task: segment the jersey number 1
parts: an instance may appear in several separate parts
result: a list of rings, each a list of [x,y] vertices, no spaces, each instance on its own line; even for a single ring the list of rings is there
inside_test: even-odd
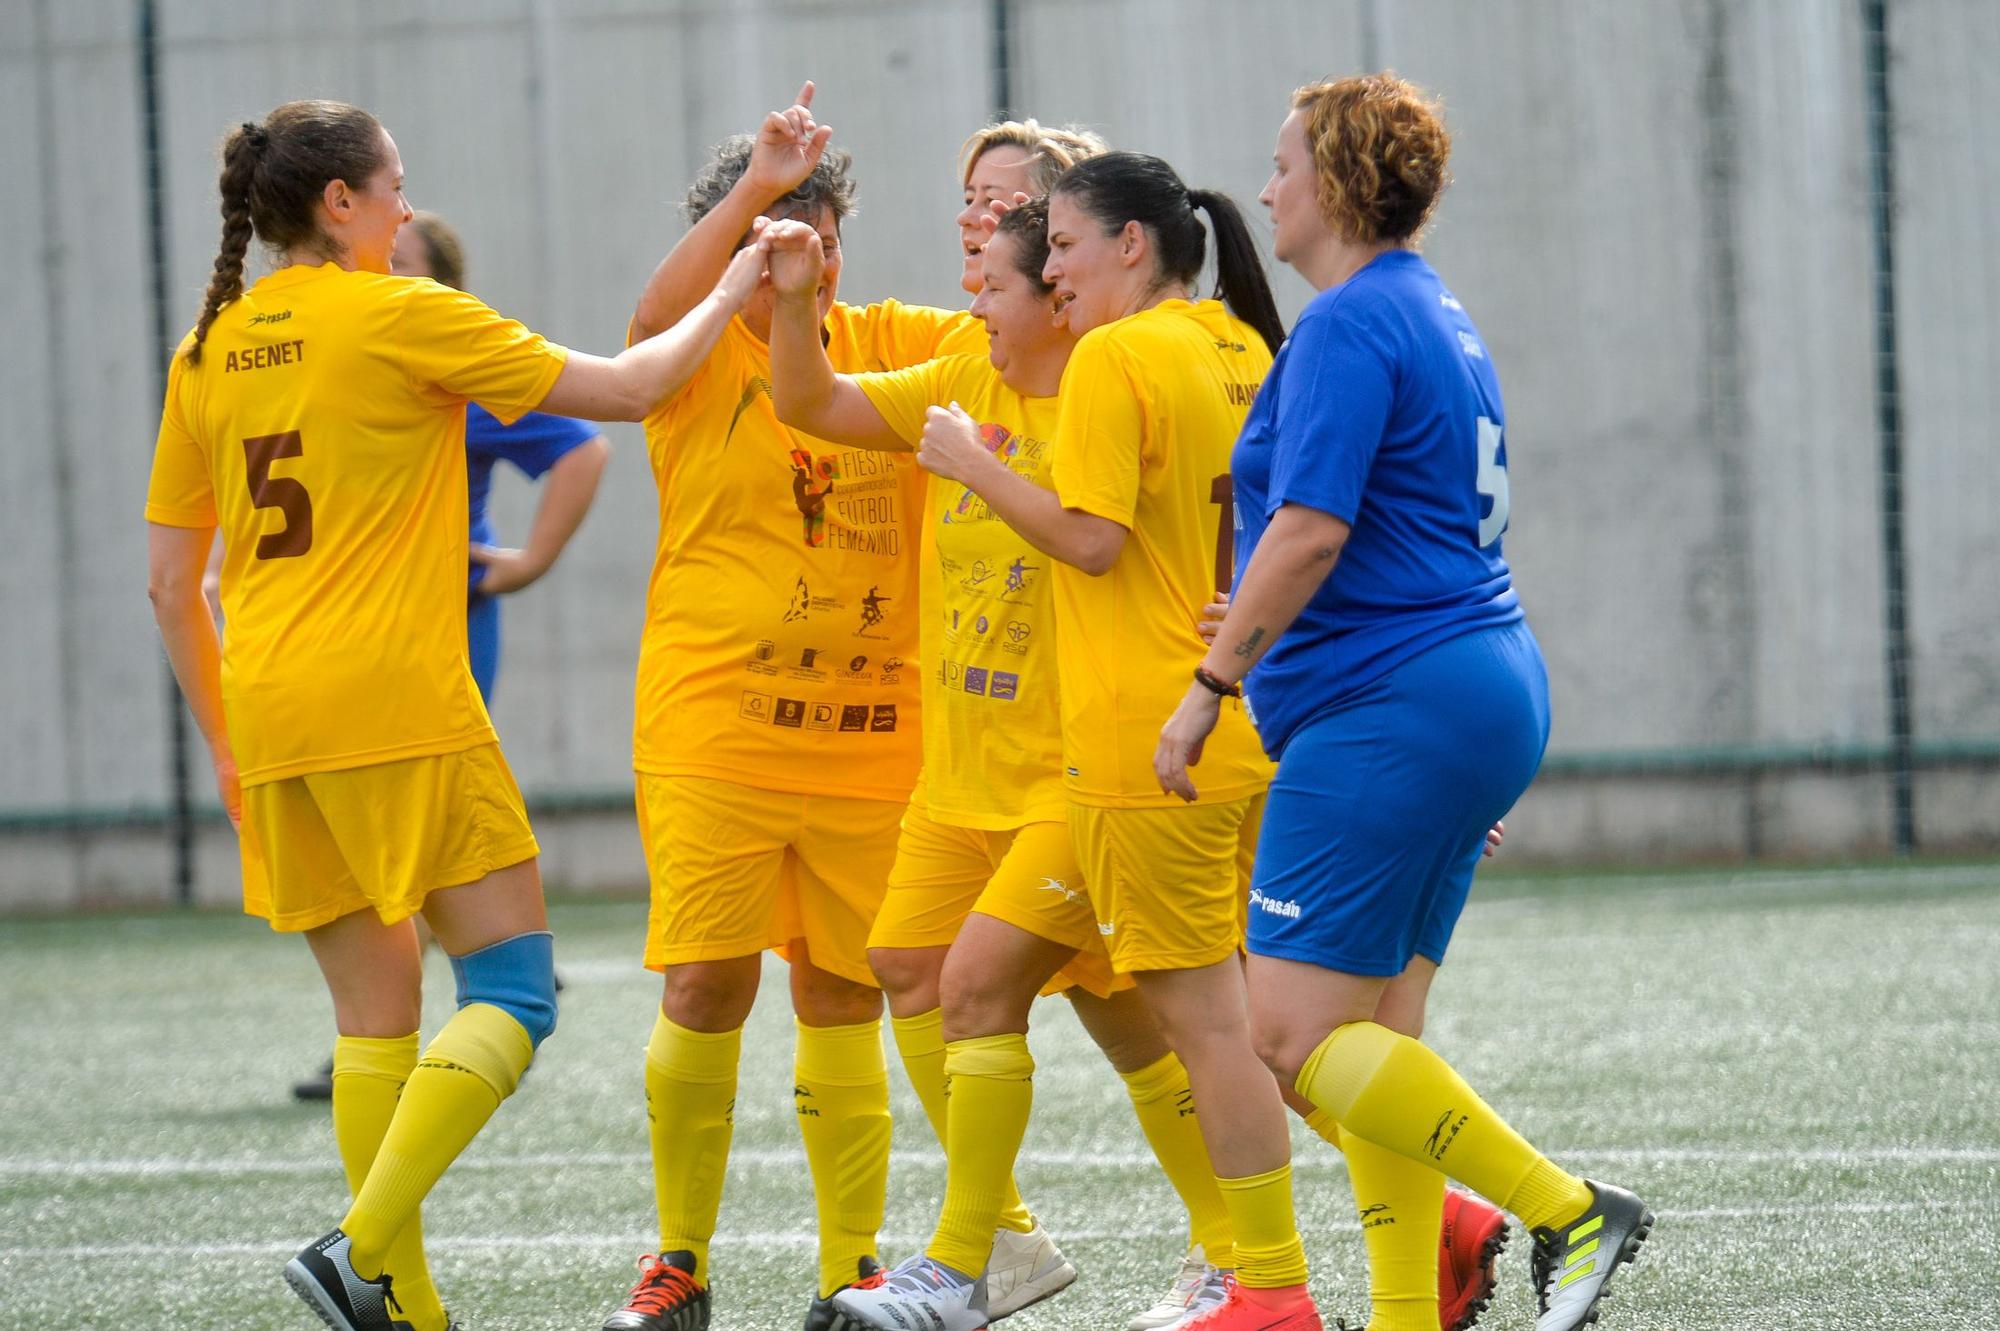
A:
[[[1477,419],[1478,468],[1475,482],[1478,493],[1492,500],[1490,512],[1479,521],[1478,544],[1481,549],[1491,546],[1507,528],[1510,511],[1510,491],[1508,474],[1504,463],[1498,459],[1502,440],[1502,426],[1483,415]]]
[[[274,477],[269,474],[274,460],[303,456],[301,434],[297,430],[244,439],[249,489],[254,507],[279,509],[286,522],[282,529],[259,536],[255,549],[257,559],[291,558],[307,553],[313,541],[312,508],[309,494],[301,482],[291,477]]]

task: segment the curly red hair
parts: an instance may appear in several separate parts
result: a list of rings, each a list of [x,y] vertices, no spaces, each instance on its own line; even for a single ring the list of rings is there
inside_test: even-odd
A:
[[[1389,71],[1305,85],[1294,92],[1291,106],[1303,113],[1305,133],[1317,182],[1317,199],[1327,221],[1345,240],[1365,244],[1410,241],[1424,229],[1451,179],[1448,170],[1451,143],[1439,101]]]

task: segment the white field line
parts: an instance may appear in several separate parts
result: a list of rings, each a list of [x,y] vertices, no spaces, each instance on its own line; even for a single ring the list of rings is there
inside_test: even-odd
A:
[[[1758,1148],[1622,1148],[1558,1150],[1555,1159],[1586,1164],[1640,1165],[1665,1163],[1935,1166],[1945,1164],[2000,1164],[2000,1148],[1879,1148],[1786,1150]],[[163,1157],[72,1160],[0,1156],[0,1179],[30,1177],[99,1178],[190,1177],[212,1178],[312,1176],[337,1172],[337,1162],[330,1157],[307,1159],[208,1158]],[[645,1153],[601,1153],[471,1154],[452,1165],[454,1172],[570,1168],[651,1169]],[[1089,1168],[1124,1170],[1155,1166],[1150,1153],[1042,1152],[1027,1150],[1018,1158],[1021,1166],[1070,1169]],[[742,1148],[731,1151],[730,1164],[738,1168],[794,1168],[804,1162],[802,1149]],[[894,1161],[903,1166],[942,1168],[943,1154],[932,1150],[897,1151]],[[1317,1149],[1295,1161],[1301,1170],[1343,1168],[1339,1156]]]
[[[292,1256],[297,1246],[289,1242],[234,1242],[175,1244],[155,1242],[56,1246],[0,1246],[0,1260],[179,1259],[215,1257],[278,1258]],[[649,1250],[656,1237],[645,1232],[610,1234],[551,1233],[531,1236],[426,1236],[426,1249],[433,1253],[487,1253],[530,1250],[635,1252]],[[1946,1201],[1814,1202],[1809,1209],[1814,1216],[1839,1215],[1865,1217],[1916,1212],[1960,1212],[1989,1209],[1983,1200],[1970,1198]],[[1768,1205],[1659,1210],[1660,1223],[1672,1227],[1686,1222],[1796,1218],[1800,1208],[1794,1203]],[[816,1247],[817,1237],[808,1224],[793,1232],[719,1232],[714,1241],[717,1248],[788,1249]],[[1116,1242],[1152,1238],[1177,1242],[1185,1237],[1185,1227],[1179,1226],[1062,1232],[1064,1243]],[[916,1248],[928,1239],[928,1233],[890,1231],[880,1235],[884,1247],[892,1251]],[[1313,1226],[1313,1233],[1358,1234],[1361,1230],[1355,1221]]]

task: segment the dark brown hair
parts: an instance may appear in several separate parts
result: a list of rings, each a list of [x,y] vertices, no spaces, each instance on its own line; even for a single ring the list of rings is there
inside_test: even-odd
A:
[[[1038,295],[1048,297],[1055,289],[1042,275],[1049,256],[1047,197],[1043,196],[1012,207],[1000,217],[996,235],[1009,237],[1015,244],[1017,251],[1015,265],[1019,273],[1028,280]]]
[[[1304,128],[1316,178],[1316,196],[1326,221],[1345,240],[1365,244],[1408,241],[1419,235],[1451,180],[1447,169],[1452,141],[1444,124],[1441,105],[1421,89],[1388,72],[1305,85],[1294,92],[1291,104],[1305,115]]]
[[[1256,329],[1274,355],[1284,338],[1282,323],[1252,237],[1239,209],[1224,193],[1187,187],[1171,166],[1159,157],[1130,152],[1111,152],[1085,160],[1066,170],[1050,193],[1070,198],[1108,234],[1119,231],[1129,221],[1138,221],[1149,234],[1161,276],[1191,287],[1198,279],[1205,258],[1206,234],[1194,210],[1206,211],[1216,241],[1217,275],[1215,294],[1239,318]]]
[[[319,230],[315,209],[328,183],[341,179],[359,188],[386,163],[382,125],[366,111],[337,101],[291,101],[274,109],[261,124],[246,122],[231,130],[223,142],[219,192],[223,224],[221,244],[188,354],[189,364],[198,364],[206,336],[219,311],[242,294],[244,261],[252,235],[276,251],[313,246],[331,254],[331,244]]]

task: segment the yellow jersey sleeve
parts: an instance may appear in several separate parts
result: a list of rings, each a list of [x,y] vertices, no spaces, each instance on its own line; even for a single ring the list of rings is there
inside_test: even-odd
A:
[[[181,382],[185,367],[184,352],[191,338],[177,350],[170,365],[168,387],[157,437],[145,511],[146,520],[165,525],[198,528],[216,526],[218,521],[213,481],[206,456],[189,428],[181,401]]]
[[[441,397],[477,401],[503,423],[510,424],[540,404],[562,370],[569,352],[467,294],[423,278],[411,281],[396,334],[401,362],[414,383],[429,387]]]
[[[945,381],[958,357],[929,361],[903,369],[854,376],[854,381],[882,416],[889,429],[914,447],[920,442],[929,407],[947,401]]]
[[[1053,477],[1058,496],[1066,508],[1077,509],[1131,528],[1138,505],[1145,454],[1154,442],[1148,426],[1152,407],[1145,380],[1135,375],[1107,327],[1088,334],[1079,342],[1060,384],[1062,407],[1054,452]]]

